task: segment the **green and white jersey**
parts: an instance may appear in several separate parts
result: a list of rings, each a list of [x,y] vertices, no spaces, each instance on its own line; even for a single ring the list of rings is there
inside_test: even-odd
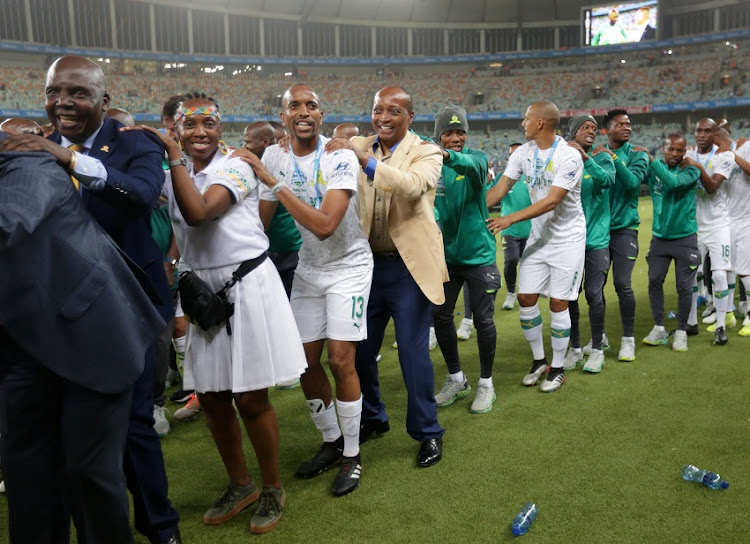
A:
[[[729,151],[717,153],[718,148],[715,144],[709,152],[701,154],[694,150],[688,151],[687,155],[700,163],[709,175],[720,174],[726,179],[715,193],[707,193],[702,185],[697,189],[695,197],[696,211],[696,217],[699,229],[703,231],[730,227],[730,222],[727,189],[729,180],[736,163],[733,154]]]
[[[519,180],[522,175],[526,177],[529,187],[531,203],[535,203],[547,197],[552,186],[563,188],[568,192],[555,209],[531,220],[531,230],[529,238],[529,245],[535,241],[541,241],[545,244],[558,245],[575,245],[586,242],[586,225],[581,203],[581,181],[583,173],[583,164],[579,152],[568,146],[562,138],[558,136],[550,149],[540,150],[535,141],[529,141],[517,149],[510,157],[504,175],[513,180]]]

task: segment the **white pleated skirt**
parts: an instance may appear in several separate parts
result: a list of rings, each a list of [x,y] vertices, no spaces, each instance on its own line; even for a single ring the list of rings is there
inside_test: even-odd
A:
[[[301,340],[282,282],[271,260],[267,259],[228,291],[228,299],[234,303],[234,315],[229,319],[233,335],[229,336],[224,324],[206,331],[191,323],[188,328],[186,352],[183,368],[183,389],[194,389],[199,393],[223,391],[242,392],[264,389],[299,377],[307,367]],[[193,271],[216,292],[221,289],[239,265]]]

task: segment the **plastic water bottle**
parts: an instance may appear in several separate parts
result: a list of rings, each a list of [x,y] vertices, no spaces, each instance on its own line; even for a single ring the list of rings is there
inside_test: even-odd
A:
[[[722,480],[718,474],[708,471],[698,469],[695,465],[686,465],[682,471],[682,475],[685,480],[690,481],[698,482],[712,489],[726,489],[730,486],[726,481]]]
[[[511,525],[512,531],[514,535],[519,536],[525,534],[530,529],[531,525],[538,515],[538,509],[534,503],[526,503],[514,519]]]

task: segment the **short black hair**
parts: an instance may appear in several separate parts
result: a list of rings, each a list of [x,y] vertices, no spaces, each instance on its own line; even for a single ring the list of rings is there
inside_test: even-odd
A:
[[[608,110],[606,116],[603,118],[601,126],[607,128],[608,128],[609,124],[613,121],[616,116],[623,115],[628,115],[627,109],[619,108]]]
[[[166,118],[173,119],[178,107],[180,103],[183,99],[183,95],[174,95],[169,98],[164,104],[161,111],[161,118],[164,119]]]
[[[519,142],[515,142],[508,145],[509,149],[511,147],[524,145],[524,144]]]

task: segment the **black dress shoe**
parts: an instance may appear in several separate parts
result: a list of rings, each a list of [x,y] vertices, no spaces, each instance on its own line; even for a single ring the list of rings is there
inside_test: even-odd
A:
[[[361,422],[360,428],[359,443],[362,444],[371,438],[384,434],[390,430],[390,426],[389,421],[382,422],[378,421],[371,422]]]
[[[434,465],[442,459],[442,445],[443,441],[441,436],[440,438],[424,440],[420,442],[420,448],[416,460],[417,466],[424,468]]]
[[[165,544],[182,544],[179,528],[175,533]]]

